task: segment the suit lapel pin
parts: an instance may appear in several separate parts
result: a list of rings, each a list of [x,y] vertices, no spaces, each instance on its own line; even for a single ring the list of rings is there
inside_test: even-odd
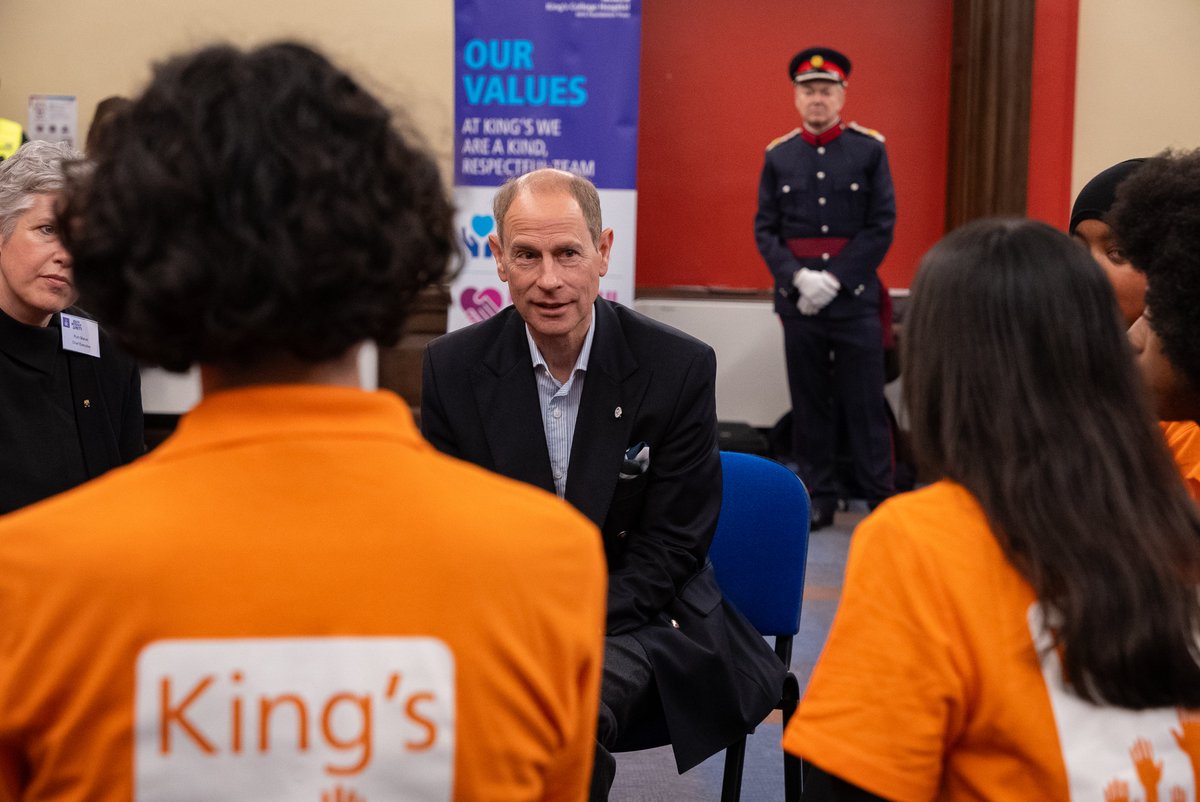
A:
[[[619,405],[614,410],[614,418],[620,419],[622,415],[622,409]]]

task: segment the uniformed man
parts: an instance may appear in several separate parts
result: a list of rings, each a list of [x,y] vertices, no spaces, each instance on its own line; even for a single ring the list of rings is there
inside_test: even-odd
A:
[[[883,333],[880,312],[882,288],[876,272],[892,241],[895,212],[894,192],[882,135],[853,123],[843,123],[840,116],[852,63],[845,55],[828,48],[810,48],[795,55],[788,66],[802,126],[769,143],[761,176],[755,230],[757,245],[775,280],[775,308],[783,323],[788,380],[793,408],[793,457],[812,498],[813,529],[831,524],[837,501],[835,457],[839,409],[844,419],[857,482],[869,505],[874,506],[893,493],[891,438],[884,397]]]

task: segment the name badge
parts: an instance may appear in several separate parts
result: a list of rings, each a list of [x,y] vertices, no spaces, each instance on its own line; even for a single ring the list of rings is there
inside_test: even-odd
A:
[[[294,638],[167,640],[147,644],[138,658],[134,735],[135,801],[191,802],[201,796],[206,800],[380,802],[391,798],[448,802],[452,796],[456,732],[454,658],[445,642],[428,637],[316,637]]]
[[[85,354],[96,358],[100,357],[99,327],[96,322],[86,318],[60,313],[63,350]]]

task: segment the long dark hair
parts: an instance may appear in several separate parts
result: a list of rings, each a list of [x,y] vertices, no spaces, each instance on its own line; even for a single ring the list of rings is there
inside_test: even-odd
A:
[[[1173,705],[1200,707],[1200,666],[1196,641],[1200,628],[1200,519],[1167,452],[1133,363],[1109,281],[1085,251],[1046,224],[1018,220],[982,220],[953,231],[926,255],[914,285],[904,333],[905,391],[917,456],[927,468],[961,484],[976,497],[1007,557],[1052,612],[1055,641],[1062,654],[1065,675],[1082,698],[1135,709]]]

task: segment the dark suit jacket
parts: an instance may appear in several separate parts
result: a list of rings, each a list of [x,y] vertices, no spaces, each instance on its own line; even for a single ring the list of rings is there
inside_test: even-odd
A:
[[[721,480],[715,413],[715,355],[707,345],[618,305],[599,299],[595,307],[595,335],[572,445],[565,498],[601,528],[609,567],[608,634],[632,633],[651,659],[679,768],[684,771],[754,727],[779,699],[783,666],[750,624],[722,598],[706,556],[720,510]],[[421,419],[423,434],[440,450],[499,473],[555,492],[524,323],[512,306],[491,319],[434,340],[425,351]],[[649,444],[650,468],[633,480],[618,480],[626,449],[638,442]]]
[[[143,421],[139,371],[136,362],[100,331],[100,358],[62,349],[59,314],[47,328],[25,326],[0,312],[0,415],[0,477],[0,515],[68,489],[138,457],[144,452]],[[75,422],[74,429],[56,424],[55,409],[69,410]],[[75,307],[68,313],[88,317]],[[58,385],[56,373],[64,373]]]

